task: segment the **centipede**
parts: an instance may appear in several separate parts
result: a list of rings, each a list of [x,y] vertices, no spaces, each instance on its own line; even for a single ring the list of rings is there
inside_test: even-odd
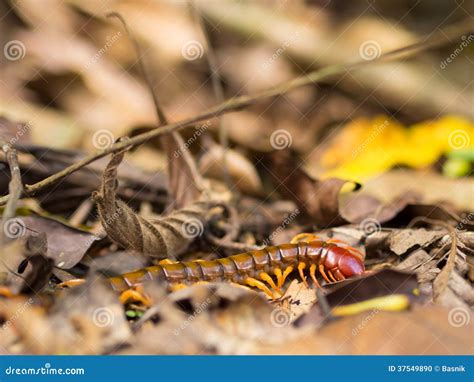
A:
[[[120,293],[139,285],[153,280],[165,283],[172,291],[196,283],[225,281],[257,289],[274,298],[276,293],[280,293],[288,277],[296,273],[305,285],[309,287],[307,275],[309,273],[309,279],[316,287],[321,288],[321,281],[330,284],[364,274],[365,270],[362,254],[356,249],[338,240],[332,239],[326,241],[320,240],[317,236],[311,235],[309,240],[307,234],[301,234],[290,243],[274,246],[268,246],[261,249],[212,260],[195,260],[182,262],[178,261],[162,260],[159,264],[109,278],[113,288]],[[304,240],[300,240],[301,235],[306,235]]]

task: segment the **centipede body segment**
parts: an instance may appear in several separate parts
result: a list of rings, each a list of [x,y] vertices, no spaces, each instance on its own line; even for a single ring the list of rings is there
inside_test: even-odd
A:
[[[256,288],[271,296],[282,288],[288,276],[294,272],[298,272],[299,276],[307,286],[308,282],[304,272],[309,273],[310,279],[316,286],[320,287],[319,277],[327,283],[331,283],[364,273],[364,263],[356,250],[334,241],[313,240],[305,242],[298,242],[268,247],[258,250],[214,260],[198,260],[183,262],[162,261],[159,265],[152,266],[108,279],[116,291],[123,291],[149,280],[158,280],[168,284],[171,288],[182,285],[188,285],[200,282],[207,282],[226,281]]]

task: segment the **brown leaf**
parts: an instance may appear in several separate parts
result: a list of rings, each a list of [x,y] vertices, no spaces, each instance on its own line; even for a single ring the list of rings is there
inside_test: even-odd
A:
[[[47,257],[53,259],[56,267],[67,269],[72,268],[80,261],[91,246],[99,237],[88,232],[71,227],[53,219],[36,215],[24,216],[11,219],[9,227],[12,231],[12,236],[19,235],[29,235],[33,233],[35,235],[45,233],[47,238]]]
[[[131,331],[124,315],[123,309],[115,293],[108,282],[100,277],[99,280],[95,274],[91,276],[86,283],[74,288],[64,290],[61,296],[57,299],[49,317],[52,324],[58,332],[58,335],[66,336],[73,340],[77,341],[77,329],[75,324],[78,320],[84,323],[87,322],[99,331],[100,337],[100,341],[92,347],[91,351],[97,346],[96,351],[103,351],[116,346],[120,346],[126,344],[130,338]],[[87,342],[87,337],[82,341]]]
[[[232,149],[227,149],[226,154],[226,164],[228,172],[235,186],[241,191],[247,194],[260,194],[262,191],[262,183],[254,165],[245,157],[237,151]],[[213,145],[200,159],[199,164],[199,169],[204,175],[221,179],[223,178],[223,157],[224,151],[220,145]]]
[[[384,224],[388,226],[397,226],[404,227],[413,221],[418,218],[426,218],[452,222],[454,224],[461,223],[464,229],[474,229],[469,219],[462,219],[450,205],[438,204],[423,204],[419,201],[423,198],[419,193],[412,191],[407,191],[398,196],[391,201],[387,203],[373,196],[365,194],[358,194],[350,195],[342,199],[341,214],[347,221],[354,223],[360,223],[367,219],[374,219],[380,224]]]
[[[126,203],[116,197],[117,180],[116,182],[117,168],[122,161],[125,153],[123,151],[113,155],[104,172],[101,191],[94,194],[94,198],[97,204],[100,220],[109,237],[125,249],[132,249],[158,259],[169,258],[174,259],[186,250],[190,243],[204,232],[204,226],[206,219],[206,212],[217,203],[195,202],[187,207],[175,211],[164,217],[152,220],[148,220],[135,213]]]
[[[430,282],[436,277],[440,270],[436,266],[437,260],[430,256],[424,249],[419,249],[414,251],[402,262],[395,268],[402,271],[415,271],[417,275],[418,281],[419,283],[423,283]]]
[[[202,343],[217,349],[218,353],[224,354],[235,353],[246,353],[260,341],[269,343],[281,341],[290,337],[294,334],[294,328],[290,325],[291,319],[291,313],[287,309],[276,306],[272,306],[268,300],[260,294],[247,288],[232,285],[225,283],[214,283],[204,286],[194,286],[174,293],[169,297],[186,309],[188,314],[201,324],[205,323],[208,328],[201,338]]]
[[[312,219],[312,223],[320,227],[336,226],[348,223],[341,215],[339,209],[339,194],[342,188],[348,181],[334,178],[321,181],[316,180],[310,177],[304,170],[289,150],[275,151],[271,156],[271,168],[274,182],[279,191],[284,195],[295,202],[301,211],[303,211]]]
[[[420,200],[420,195],[414,192],[405,192],[388,203],[384,203],[379,199],[373,196],[364,194],[357,194],[349,195],[343,202],[343,206],[341,206],[342,214],[347,220],[353,223],[359,223],[366,219],[371,218],[376,219],[379,223],[383,223],[393,219],[404,209],[411,203],[414,203]]]
[[[402,312],[387,312],[375,310],[335,321],[312,333],[303,332],[299,337],[294,340],[272,346],[265,345],[257,347],[255,354],[349,354],[401,355],[424,354],[434,355],[459,354],[472,354],[472,333],[474,326],[471,313],[466,309],[465,325],[453,325],[452,320],[453,313],[439,306],[425,306]]]
[[[387,296],[393,294],[405,294],[411,299],[415,298],[413,291],[418,285],[416,275],[411,273],[402,272],[390,269],[386,269],[367,276],[349,280],[339,283],[330,289],[325,298],[328,308],[333,308],[338,306],[351,304],[379,297]],[[309,324],[319,326],[327,315],[326,308],[318,302],[310,311],[307,315],[301,317],[295,324],[298,326]]]
[[[160,139],[167,155],[168,161],[169,192],[171,199],[168,208],[170,210],[182,207],[198,200],[204,187],[202,178],[198,170],[191,154],[181,135],[177,132],[173,132],[165,135]]]
[[[131,353],[200,354],[224,354],[247,353],[259,341],[270,342],[286,338],[294,331],[289,325],[289,315],[283,311],[283,323],[279,325],[274,324],[275,313],[280,314],[284,309],[275,308],[260,294],[247,288],[225,283],[211,283],[204,285],[195,285],[155,299],[156,303],[142,318],[136,325],[137,333],[137,344],[131,349]],[[152,286],[145,284],[148,292]],[[150,320],[155,323],[152,329]],[[161,341],[155,341],[158,335]]]
[[[301,282],[297,280],[293,280],[286,290],[284,296],[281,298],[282,302],[282,307],[288,310],[291,314],[291,322],[297,319],[301,316],[309,312],[309,311],[316,301],[316,293],[314,288],[310,288],[306,286]]]
[[[423,247],[428,246],[445,235],[444,231],[437,231],[421,229],[403,229],[405,230],[395,231],[391,233],[388,239],[389,241],[390,250],[399,256],[404,254],[416,246],[419,247]]]
[[[26,259],[20,265],[18,271],[23,276],[23,284],[20,293],[28,294],[29,293],[37,293],[47,284],[52,273],[54,263],[53,259],[47,257],[47,241],[46,234],[42,234],[37,236],[29,236],[26,242],[26,252],[25,250]]]
[[[451,245],[448,257],[445,265],[442,270],[433,283],[433,298],[435,301],[439,300],[445,291],[447,290],[450,278],[454,270],[456,258],[458,254],[457,247],[457,235],[456,231],[450,227]]]
[[[48,281],[50,277],[53,266],[53,260],[46,256],[47,248],[46,235],[44,234],[23,237],[9,243],[3,247],[2,260],[0,263],[0,272],[5,272],[0,279],[0,284],[7,286],[13,294],[29,294],[39,292]]]

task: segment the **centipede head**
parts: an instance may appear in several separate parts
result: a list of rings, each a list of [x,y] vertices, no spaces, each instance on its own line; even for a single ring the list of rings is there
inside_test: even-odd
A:
[[[328,269],[332,271],[338,280],[342,280],[353,276],[362,275],[365,271],[364,263],[361,257],[357,254],[345,248],[335,245],[329,248],[324,262],[324,266]]]
[[[344,256],[341,256],[338,263],[338,267],[340,271],[346,278],[354,276],[361,275],[365,272],[364,262],[360,257],[350,252]]]

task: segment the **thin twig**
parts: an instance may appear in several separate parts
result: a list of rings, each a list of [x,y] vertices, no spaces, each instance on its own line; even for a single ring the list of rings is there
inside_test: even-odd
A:
[[[1,224],[0,241],[0,246],[2,246],[4,241],[5,225],[10,219],[15,217],[18,202],[23,191],[23,186],[21,178],[21,174],[16,151],[13,147],[2,139],[0,142],[3,151],[9,165],[11,175],[11,179],[9,183],[9,195],[10,197],[3,212]]]
[[[0,142],[3,151],[9,165],[11,175],[11,179],[9,183],[9,193],[10,197],[3,212],[0,227],[1,230],[0,235],[0,249],[3,250],[4,240],[8,230],[13,228],[8,226],[9,220],[15,217],[17,206],[23,190],[23,184],[21,178],[21,174],[16,151],[12,146],[1,139]],[[26,279],[15,271],[4,261],[3,256],[1,256],[0,261],[8,272],[26,281]],[[21,229],[21,226],[16,228]],[[22,224],[20,221],[18,224]]]
[[[315,83],[335,75],[340,75],[353,69],[382,61],[393,60],[400,57],[412,56],[416,53],[435,47],[451,43],[467,33],[471,33],[472,29],[470,24],[462,24],[442,31],[417,43],[382,54],[376,59],[369,61],[361,60],[345,65],[335,65],[311,72],[306,75],[284,83],[271,89],[265,90],[252,95],[234,97],[198,115],[173,123],[162,126],[153,130],[135,136],[126,141],[116,143],[104,149],[99,150],[92,154],[54,174],[32,185],[25,185],[24,194],[30,196],[44,188],[50,186],[63,178],[97,160],[107,155],[128,147],[140,145],[158,136],[188,127],[198,122],[222,115],[229,112],[240,110],[262,99],[284,94],[299,87]],[[6,195],[0,198],[0,205],[4,205],[12,196]]]
[[[178,165],[187,167],[187,171],[191,177],[196,187],[200,192],[203,188],[203,181],[193,157],[186,146],[181,135],[176,131],[172,131],[162,139],[162,145],[165,150],[168,157],[168,164],[169,172],[168,172],[170,187],[171,191],[176,191],[177,195],[173,195],[175,199],[171,206],[180,198],[178,190],[174,190],[173,185],[178,184],[180,175],[176,170],[173,155],[176,149],[180,149],[182,161]],[[160,105],[157,94],[154,90],[151,80],[145,65],[139,43],[129,29],[125,20],[118,12],[112,12],[106,15],[111,18],[118,18],[125,30],[134,47],[137,60],[146,84],[152,96],[158,120],[158,127],[169,123],[169,121]]]
[[[218,102],[222,103],[225,101],[223,88],[217,63],[215,52],[211,44],[208,32],[207,31],[202,14],[198,8],[195,5],[193,1],[190,1],[190,8],[202,32],[207,49],[206,57],[211,73],[211,81],[214,93]],[[227,164],[227,149],[229,145],[228,138],[228,131],[222,116],[219,120],[219,142],[223,150],[222,159],[223,178],[228,188],[231,189],[231,182]]]
[[[140,46],[137,40],[134,36],[129,29],[125,20],[122,15],[117,12],[111,12],[106,15],[106,17],[111,18],[117,18],[121,23],[133,45],[137,59],[137,61],[141,71],[146,84],[149,88],[150,92],[152,96],[159,123],[159,125],[163,125],[168,123],[168,121],[161,106],[157,96],[151,84],[151,80],[142,58],[143,57]]]

